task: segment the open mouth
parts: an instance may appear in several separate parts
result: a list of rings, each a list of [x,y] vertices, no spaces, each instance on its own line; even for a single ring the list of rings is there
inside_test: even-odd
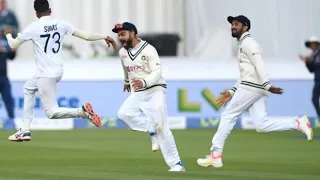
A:
[[[121,44],[124,46],[128,45],[127,44],[127,42],[125,41],[121,41]]]

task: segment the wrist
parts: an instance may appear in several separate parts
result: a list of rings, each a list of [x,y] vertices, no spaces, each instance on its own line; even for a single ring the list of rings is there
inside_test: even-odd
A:
[[[231,89],[226,92],[230,93],[231,96],[233,96],[235,92],[235,91]]]
[[[265,86],[265,90],[269,91],[272,85],[270,84],[269,84]]]
[[[146,88],[147,86],[147,84],[144,78],[143,80],[142,78],[143,88]]]

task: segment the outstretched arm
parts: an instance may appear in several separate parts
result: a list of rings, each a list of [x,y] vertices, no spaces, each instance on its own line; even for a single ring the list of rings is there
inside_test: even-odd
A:
[[[93,33],[91,33],[78,29],[77,28],[73,34],[73,36],[75,36],[84,40],[89,41],[94,41],[107,39],[108,36],[103,34]]]
[[[13,38],[11,33],[7,33],[9,34],[6,34],[6,37],[8,41],[8,46],[9,44],[10,48],[14,50],[18,48],[18,47],[24,42],[20,40],[18,36],[17,38]],[[19,36],[19,34],[17,35]]]

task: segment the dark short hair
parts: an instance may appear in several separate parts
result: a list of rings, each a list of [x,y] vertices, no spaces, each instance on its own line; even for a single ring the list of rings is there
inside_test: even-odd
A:
[[[49,10],[49,4],[48,0],[35,0],[34,3],[34,8],[36,12],[45,12]]]

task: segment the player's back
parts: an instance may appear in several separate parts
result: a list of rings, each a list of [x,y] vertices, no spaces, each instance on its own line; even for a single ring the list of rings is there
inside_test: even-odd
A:
[[[63,40],[65,35],[69,35],[74,33],[75,29],[71,24],[65,21],[56,19],[50,16],[44,16],[39,19],[28,26],[19,37],[24,41],[28,40],[32,40],[34,46],[34,50],[35,58],[37,69],[37,77],[55,77],[63,75],[63,63],[61,51],[62,47]]]

